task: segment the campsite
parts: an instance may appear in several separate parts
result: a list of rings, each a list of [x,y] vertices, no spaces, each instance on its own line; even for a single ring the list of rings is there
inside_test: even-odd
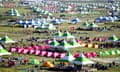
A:
[[[119,72],[120,68],[120,13],[120,0],[0,0],[0,72]]]

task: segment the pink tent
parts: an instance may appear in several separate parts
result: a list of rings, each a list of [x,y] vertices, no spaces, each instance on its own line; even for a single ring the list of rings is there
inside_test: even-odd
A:
[[[45,51],[41,51],[40,56],[45,56],[47,52]]]
[[[30,49],[32,47],[30,46],[25,46],[24,49]]]
[[[48,40],[45,41],[46,44],[48,44],[52,41],[48,39]]]
[[[89,53],[93,56],[91,57],[96,57],[98,55],[96,54],[98,53],[94,52]]]
[[[33,49],[29,49],[29,54],[34,54],[35,50]]]
[[[93,56],[89,53],[84,53],[84,55],[88,58],[92,58]]]
[[[54,51],[53,56],[54,58],[58,57],[59,53],[55,52]]]
[[[47,45],[46,44],[45,48],[48,49],[51,47]]]
[[[63,53],[60,53],[58,56],[58,58],[62,58],[67,54]]]
[[[30,51],[27,49],[23,49],[22,53],[25,54],[26,54]]]
[[[46,55],[47,57],[51,57],[53,53],[54,52],[47,52]]]
[[[38,50],[40,48],[37,46],[32,46],[32,48]]]
[[[23,53],[22,52],[24,48],[17,48],[17,52],[19,53]]]
[[[9,52],[16,52],[18,50],[15,48],[11,48],[10,47]]]
[[[37,47],[40,49],[43,50],[45,49],[45,46],[41,45]]]
[[[40,50],[36,50],[35,53],[35,55],[39,55],[40,54]]]
[[[81,55],[78,53],[73,56],[76,58],[77,58]]]
[[[83,43],[78,39],[75,41],[78,42],[79,44]]]

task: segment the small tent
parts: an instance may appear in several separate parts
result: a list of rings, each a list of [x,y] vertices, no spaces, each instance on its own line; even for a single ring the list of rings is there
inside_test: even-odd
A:
[[[29,62],[29,64],[35,65],[39,65],[40,64],[39,60],[35,59],[30,59]]]

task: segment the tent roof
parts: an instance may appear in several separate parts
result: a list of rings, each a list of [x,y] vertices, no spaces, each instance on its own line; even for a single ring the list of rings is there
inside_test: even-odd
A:
[[[111,37],[108,37],[108,41],[115,41],[119,40],[116,35],[112,35]]]
[[[0,56],[5,55],[10,55],[12,54],[7,51],[8,50],[2,49],[0,49]]]
[[[74,60],[75,58],[70,54],[72,53],[67,52],[65,57],[62,58],[57,61],[64,62],[70,62]]]
[[[73,63],[78,64],[84,65],[89,64],[93,64],[94,62],[85,57],[82,53],[80,56],[81,57],[76,58],[73,62]]]

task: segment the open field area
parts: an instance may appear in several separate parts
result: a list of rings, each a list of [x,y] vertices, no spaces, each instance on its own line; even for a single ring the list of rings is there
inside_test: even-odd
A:
[[[54,65],[55,65],[55,67],[56,68],[60,66],[57,66],[60,62],[57,60],[64,58],[69,53],[76,58],[82,57],[82,54],[89,60],[95,63],[95,64],[100,63],[101,66],[107,67],[107,69],[101,68],[103,69],[95,68],[97,67],[96,65],[94,69],[91,64],[81,64],[83,67],[80,72],[87,72],[85,71],[95,69],[95,71],[87,71],[88,72],[120,72],[120,23],[120,19],[112,20],[110,15],[109,15],[108,11],[113,11],[109,9],[109,6],[112,6],[112,4],[108,3],[98,6],[93,4],[93,5],[90,4],[83,6],[76,5],[71,3],[70,12],[69,9],[69,4],[62,4],[66,6],[59,5],[62,1],[59,1],[58,5],[53,5],[52,7],[52,2],[48,2],[48,4],[44,1],[38,3],[38,5],[36,1],[35,4],[30,3],[30,5],[25,3],[21,4],[21,6],[15,7],[13,9],[17,10],[15,14],[18,12],[22,15],[16,16],[12,14],[15,10],[12,11],[12,8],[7,8],[1,7],[0,8],[0,53],[2,48],[3,47],[8,53],[8,51],[12,54],[10,55],[4,55],[0,54],[0,72],[32,72],[28,70],[36,70],[34,71],[33,72],[78,72],[76,71],[52,71],[47,67],[43,67],[44,62],[49,62]],[[79,44],[79,46],[72,47],[68,46],[61,46],[62,42],[66,42],[65,41],[69,43],[75,40],[77,44],[75,45]],[[5,38],[7,36],[14,41],[15,41],[15,43],[11,43],[3,42],[1,38]],[[30,59],[33,59],[38,60],[39,64],[29,64]],[[74,66],[74,60],[71,61],[63,62],[61,60],[61,63],[68,63],[64,66],[69,66],[68,62],[72,66]],[[106,20],[106,21],[96,22],[95,21],[96,18],[105,18],[105,16],[107,17],[108,15],[108,18],[102,20]],[[51,57],[55,55],[48,56],[49,54],[48,52],[58,53],[60,54],[55,57]],[[58,44],[54,46],[50,45],[54,40],[58,42],[60,42]],[[61,31],[61,35],[57,37],[53,35],[57,32]],[[8,66],[9,62],[11,59],[13,63],[14,61],[14,66]],[[88,57],[90,53],[95,53],[95,56]],[[11,15],[8,15],[6,12],[11,9]],[[68,37],[64,37],[64,33],[68,33]],[[47,52],[45,53],[47,54],[41,55],[43,50]],[[29,51],[33,49],[35,50],[33,51],[35,52],[31,53]],[[12,52],[12,48],[15,48],[16,50]],[[66,10],[59,11],[59,10],[63,8]],[[74,37],[69,39],[69,35]],[[78,53],[80,57],[75,57]],[[66,55],[62,57],[61,58],[62,54],[62,53]],[[113,39],[108,40],[111,36]],[[28,50],[28,52],[26,50],[26,53],[24,49],[29,49]],[[109,51],[117,51],[114,53]],[[14,58],[18,58],[18,60],[14,60]],[[90,24],[85,26],[84,23],[88,24]],[[120,6],[116,6],[116,8],[119,8]],[[119,15],[115,17],[120,18]],[[114,66],[114,61],[116,61],[116,63]],[[34,48],[33,48],[31,47],[36,46],[38,46]],[[61,22],[56,22],[61,20]],[[96,38],[98,40],[93,40]],[[67,57],[69,58],[67,59],[73,59],[71,58]],[[111,19],[111,21],[109,20],[106,19]],[[8,39],[3,39],[3,40],[7,40]],[[19,52],[20,47],[21,51]],[[29,6],[33,6],[33,8],[31,7]],[[52,15],[48,14],[52,13]],[[89,26],[93,24],[93,26]],[[51,28],[55,28],[55,30],[53,29]],[[80,42],[78,41],[76,40],[80,40]],[[115,4],[117,5],[116,1]],[[48,26],[53,25],[50,27]],[[12,2],[14,1],[9,1]],[[52,10],[54,11],[49,11]],[[75,18],[76,20],[73,19]],[[33,23],[31,22],[34,21]]]

